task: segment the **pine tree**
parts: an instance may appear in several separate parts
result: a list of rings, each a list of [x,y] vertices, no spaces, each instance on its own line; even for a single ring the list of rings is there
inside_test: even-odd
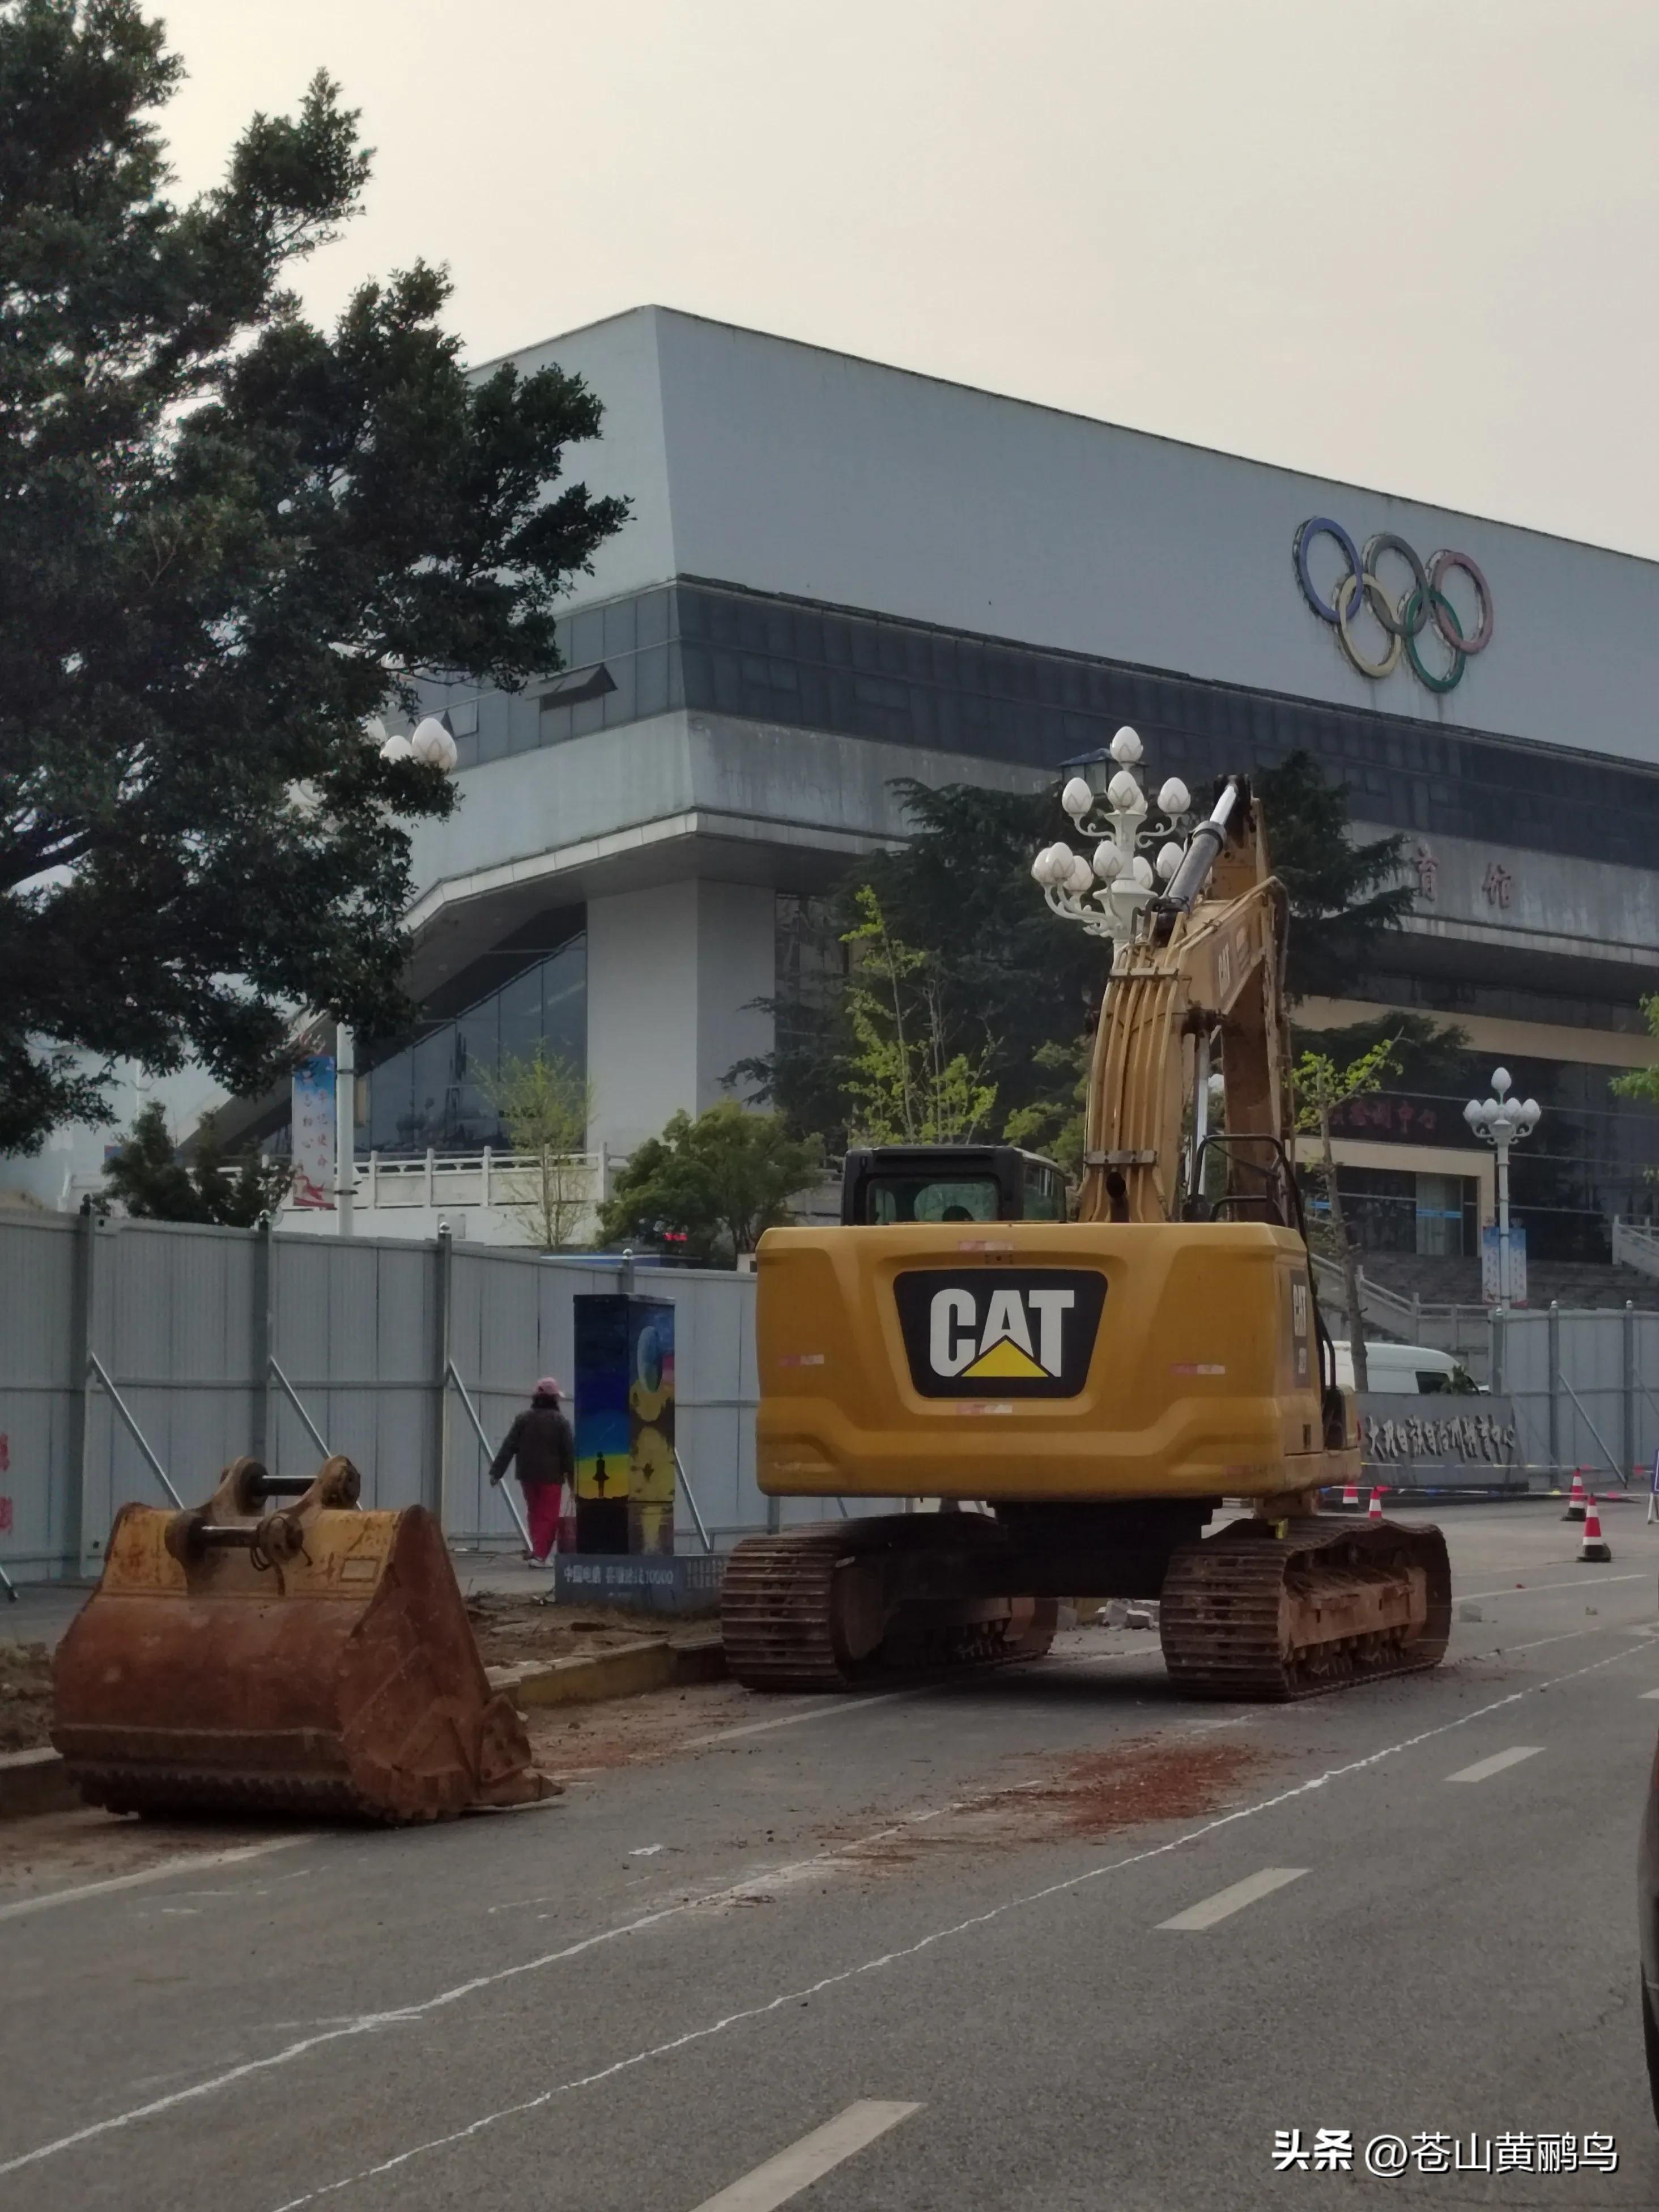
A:
[[[255,115],[233,150],[223,184],[188,205],[174,204],[154,113],[176,89],[182,64],[134,0],[0,0],[0,1151],[32,1149],[62,1120],[110,1118],[106,1083],[71,1048],[169,1071],[194,1056],[233,1091],[259,1088],[284,1066],[294,1009],[327,1011],[372,1038],[399,1025],[410,847],[398,817],[443,815],[453,795],[437,769],[381,760],[361,726],[422,672],[461,672],[510,687],[559,665],[553,625],[560,592],[623,519],[624,506],[570,483],[548,496],[568,444],[595,434],[600,410],[581,383],[554,368],[470,380],[439,319],[448,283],[423,264],[359,289],[330,332],[307,322],[289,287],[295,268],[356,210],[369,172],[353,114],[319,75],[293,118]]]

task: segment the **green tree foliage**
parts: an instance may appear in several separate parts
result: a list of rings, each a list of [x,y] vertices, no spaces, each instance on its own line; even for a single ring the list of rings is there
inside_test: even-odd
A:
[[[1030,860],[1040,846],[1072,831],[1058,805],[1058,786],[1035,794],[993,791],[966,783],[933,788],[907,779],[894,785],[915,830],[906,845],[863,859],[804,930],[811,987],[787,988],[768,1005],[776,1024],[776,1048],[764,1059],[740,1063],[731,1074],[783,1114],[793,1130],[820,1132],[835,1146],[844,1140],[854,1100],[847,1087],[847,1070],[859,1054],[846,986],[852,968],[836,957],[865,919],[861,894],[872,892],[892,937],[924,959],[937,1006],[940,1048],[946,1065],[960,1054],[981,1086],[994,1089],[1003,1117],[1045,1101],[1053,1087],[1052,1072],[1035,1065],[1035,1055],[1047,1042],[1074,1036],[1097,1005],[1108,964],[1099,944],[1054,922],[1030,877]]]
[[[203,1117],[189,1161],[182,1160],[173,1145],[161,1104],[154,1102],[144,1108],[106,1167],[106,1194],[119,1201],[128,1214],[138,1218],[250,1227],[276,1210],[289,1186],[292,1170],[286,1162],[263,1160],[257,1153],[228,1158],[218,1137],[212,1115]]]
[[[511,687],[560,665],[553,632],[558,595],[625,514],[575,483],[546,497],[568,444],[595,434],[600,410],[578,379],[502,368],[474,384],[438,323],[448,283],[422,264],[360,289],[330,332],[307,324],[289,285],[293,269],[356,211],[369,169],[352,114],[319,75],[293,118],[255,115],[232,152],[222,185],[187,205],[169,200],[164,147],[151,118],[175,90],[182,67],[135,0],[0,0],[0,1149],[31,1149],[61,1120],[109,1118],[105,1085],[68,1048],[168,1070],[195,1055],[233,1091],[258,1088],[284,1066],[295,1009],[325,1010],[372,1038],[399,1026],[409,842],[396,817],[444,814],[453,796],[436,769],[380,760],[360,726],[415,673],[459,672]]]
[[[844,1137],[853,1103],[846,1072],[857,1053],[845,975],[834,988],[831,949],[861,924],[860,894],[872,891],[892,936],[924,957],[939,1008],[941,1048],[948,1060],[960,1053],[995,1096],[1009,1139],[1081,1156],[1080,1097],[1078,1092],[1109,967],[1109,948],[1049,914],[1029,873],[1040,846],[1077,833],[1059,806],[1059,784],[1036,793],[1006,793],[963,783],[933,788],[908,780],[895,784],[914,829],[906,844],[860,861],[812,926],[802,924],[811,987],[787,988],[769,1005],[777,1027],[775,1052],[731,1071],[799,1130],[821,1130],[834,1142]],[[1412,890],[1396,883],[1402,838],[1349,845],[1346,786],[1328,784],[1308,755],[1301,751],[1252,778],[1267,811],[1270,848],[1291,902],[1291,985],[1295,993],[1352,995],[1363,962],[1411,908]]]
[[[601,1212],[601,1235],[607,1244],[653,1241],[665,1228],[685,1233],[687,1255],[695,1264],[734,1265],[738,1255],[751,1253],[764,1230],[787,1220],[789,1199],[813,1179],[821,1158],[817,1144],[793,1139],[775,1114],[751,1112],[728,1098],[694,1120],[684,1111],[673,1115],[659,1138],[639,1146],[620,1173],[612,1195]]]
[[[979,1135],[996,1102],[996,1086],[983,1080],[983,1069],[994,1048],[988,1045],[974,1059],[946,1044],[942,987],[933,960],[891,933],[875,890],[866,884],[856,892],[860,921],[845,936],[855,956],[846,993],[846,1016],[854,1047],[843,1063],[841,1088],[848,1104],[849,1137],[866,1144],[969,1142]]]
[[[1659,1065],[1629,1071],[1611,1080],[1610,1088],[1614,1096],[1659,1104]],[[1639,1003],[1650,1035],[1659,1037],[1659,994],[1644,997]]]
[[[1095,1036],[1091,1032],[1066,1043],[1049,1042],[1037,1048],[1032,1064],[1055,1085],[1050,1095],[1010,1115],[1004,1132],[1006,1141],[1046,1155],[1058,1164],[1074,1184],[1080,1182],[1084,1172],[1088,1088]]]
[[[529,1233],[546,1253],[567,1248],[588,1202],[591,1173],[583,1158],[592,1109],[592,1088],[580,1072],[539,1042],[532,1056],[506,1060],[495,1073],[477,1073],[477,1085],[499,1113],[514,1152],[525,1164],[501,1173],[501,1182],[514,1194],[503,1200],[520,1213]]]
[[[1350,1065],[1385,1041],[1392,1048],[1389,1091],[1443,1096],[1459,1092],[1465,1081],[1464,1057],[1470,1048],[1467,1032],[1455,1024],[1442,1024],[1431,1016],[1390,1010],[1366,1021],[1322,1032],[1293,1024],[1293,1043],[1298,1054],[1318,1054],[1341,1066]]]
[[[1358,845],[1349,842],[1348,785],[1329,783],[1308,752],[1297,749],[1277,765],[1255,773],[1251,785],[1264,810],[1271,862],[1287,890],[1291,913],[1287,985],[1291,998],[1316,995],[1351,996],[1382,939],[1399,928],[1413,905],[1414,890],[1400,878],[1405,840],[1399,833]]]
[[[1363,1393],[1369,1386],[1359,1293],[1357,1255],[1344,1216],[1333,1146],[1333,1116],[1349,1100],[1378,1091],[1396,1066],[1396,1042],[1392,1037],[1376,1042],[1344,1065],[1318,1052],[1303,1052],[1293,1069],[1297,1133],[1316,1135],[1320,1147],[1312,1170],[1323,1188],[1328,1206],[1329,1245],[1343,1272],[1350,1345],[1356,1388]]]

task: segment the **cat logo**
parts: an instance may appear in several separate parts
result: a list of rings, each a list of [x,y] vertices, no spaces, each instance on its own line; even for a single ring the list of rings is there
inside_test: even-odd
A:
[[[1085,1383],[1105,1295],[1105,1277],[1094,1270],[989,1268],[969,1272],[921,1271],[902,1274],[895,1283],[896,1299],[913,1383],[921,1395],[933,1397],[1076,1396]]]

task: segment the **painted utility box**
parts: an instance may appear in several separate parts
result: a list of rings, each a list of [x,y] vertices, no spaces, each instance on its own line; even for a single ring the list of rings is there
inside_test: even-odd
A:
[[[576,1502],[576,1549],[579,1555],[673,1554],[674,1548],[674,1309],[669,1303],[618,1294],[579,1294],[574,1300]]]

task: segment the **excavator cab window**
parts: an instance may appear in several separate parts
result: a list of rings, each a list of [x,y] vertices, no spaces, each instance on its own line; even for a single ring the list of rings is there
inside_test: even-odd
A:
[[[947,1180],[895,1174],[873,1176],[866,1184],[867,1220],[880,1226],[908,1222],[934,1223],[957,1221],[992,1222],[999,1218],[999,1187],[994,1177]]]
[[[989,1223],[1011,1220],[1065,1221],[1067,1210],[1066,1188],[1061,1170],[1050,1160],[1009,1146],[917,1146],[853,1148],[844,1161],[842,1218],[846,1224],[890,1225],[914,1224]]]

